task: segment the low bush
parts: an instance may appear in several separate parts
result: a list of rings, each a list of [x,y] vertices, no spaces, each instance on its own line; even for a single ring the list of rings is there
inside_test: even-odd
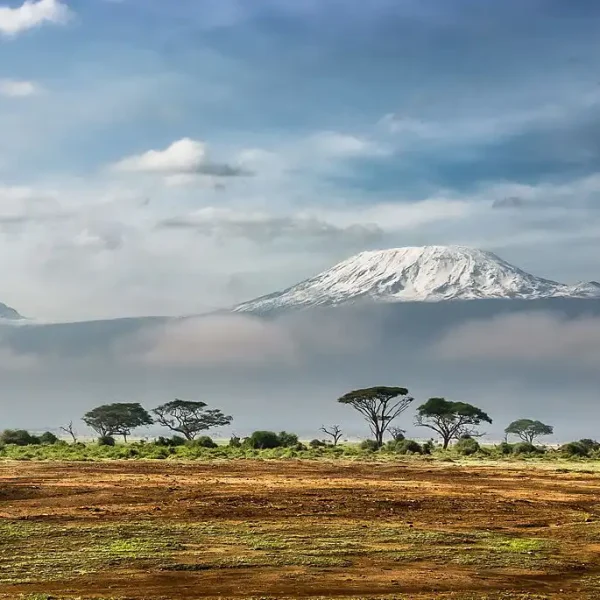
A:
[[[193,445],[204,448],[217,448],[218,444],[215,443],[210,436],[201,436],[193,441]]]
[[[406,439],[396,442],[395,452],[406,455],[407,454],[422,454],[423,450],[422,446],[414,440]]]
[[[314,449],[315,448],[323,448],[329,445],[325,442],[321,440],[317,439],[314,439],[309,442],[309,447]]]
[[[254,431],[250,437],[246,438],[245,443],[249,448],[262,450],[263,449],[271,449],[280,447],[281,445],[280,437],[275,432],[269,431]]]
[[[46,431],[48,432],[43,433],[39,438],[40,443],[46,445],[53,445],[59,442],[59,438],[54,434],[52,432]]]
[[[579,442],[570,442],[560,447],[559,452],[565,456],[570,457],[589,457],[589,451],[583,443]]]
[[[540,454],[541,452],[539,448],[532,444],[528,442],[520,442],[513,445],[512,450],[513,455],[535,454]]]
[[[241,440],[238,436],[234,435],[230,438],[228,445],[229,447],[234,448],[239,448],[243,445]]]
[[[379,450],[379,446],[375,440],[368,439],[362,441],[359,446],[361,450],[374,452],[378,450]]]
[[[497,446],[496,445],[496,450],[501,454],[506,456],[507,455],[513,454],[514,450],[514,445],[507,442],[502,442],[502,443]]]
[[[5,430],[0,436],[0,442],[7,445],[12,444],[18,446],[36,445],[40,443],[40,438],[32,435],[27,430]]]
[[[600,451],[600,443],[594,440],[590,439],[581,439],[578,443],[586,449],[588,453]]]
[[[455,443],[453,448],[459,454],[463,456],[471,456],[475,454],[481,450],[480,446],[478,442],[474,439],[470,437],[465,437],[460,439]]]
[[[279,445],[282,447],[291,448],[296,447],[299,442],[298,436],[295,434],[283,431],[278,434],[279,441]]]
[[[426,441],[422,446],[422,453],[426,455],[431,455],[432,453],[435,449],[435,443],[431,440]]]
[[[113,447],[116,445],[116,441],[114,437],[110,436],[102,436],[98,438],[98,445],[101,446],[106,446]]]
[[[161,436],[155,440],[154,445],[161,447],[175,447],[184,446],[187,441],[184,437],[175,435],[169,438]]]

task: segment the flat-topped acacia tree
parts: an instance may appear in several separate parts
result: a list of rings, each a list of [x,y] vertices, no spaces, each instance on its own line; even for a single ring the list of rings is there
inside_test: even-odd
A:
[[[477,435],[476,427],[484,421],[491,424],[492,420],[483,410],[468,403],[448,401],[444,398],[431,398],[417,409],[416,425],[431,429],[441,436],[444,449],[447,449],[451,440],[467,436]]]
[[[194,440],[199,433],[214,427],[229,425],[234,418],[226,415],[219,409],[208,409],[206,403],[197,401],[188,401],[177,399],[160,406],[152,411],[156,416],[156,422],[165,427],[173,431],[181,434],[188,440]]]
[[[409,395],[407,388],[397,387],[388,387],[380,386],[370,388],[354,390],[339,398],[338,402],[351,406],[363,416],[369,425],[378,447],[382,447],[384,435],[392,423],[409,405],[415,399]]]
[[[536,420],[526,419],[520,419],[511,423],[505,430],[506,435],[513,434],[519,437],[524,442],[532,444],[537,437],[553,434],[553,427]]]
[[[133,429],[153,424],[153,420],[145,409],[138,403],[112,403],[114,404],[104,405],[97,407],[85,414],[82,420],[92,429],[103,437],[118,435],[122,435],[125,442]]]

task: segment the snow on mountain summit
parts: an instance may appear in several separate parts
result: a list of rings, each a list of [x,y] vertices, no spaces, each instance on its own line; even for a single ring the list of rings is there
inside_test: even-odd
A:
[[[570,286],[531,275],[503,260],[491,252],[460,246],[424,246],[362,252],[311,278],[289,288],[239,305],[234,310],[238,312],[263,312],[275,309],[336,305],[368,300],[379,302],[403,302],[461,300],[503,298],[534,299],[553,297],[600,297],[600,285],[594,282]]]

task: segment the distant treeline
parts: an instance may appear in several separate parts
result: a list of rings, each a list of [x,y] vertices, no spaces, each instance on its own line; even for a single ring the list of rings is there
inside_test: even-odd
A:
[[[505,441],[491,449],[481,446],[477,440],[481,435],[479,428],[483,423],[492,423],[490,416],[480,408],[468,403],[450,401],[440,397],[431,398],[416,408],[415,424],[434,432],[437,438],[422,444],[405,438],[405,431],[394,424],[414,401],[406,388],[380,386],[351,391],[337,401],[356,410],[368,424],[372,437],[358,445],[340,444],[344,433],[338,425],[322,426],[319,431],[325,436],[313,440],[307,445],[301,442],[296,434],[287,432],[257,431],[244,438],[233,435],[227,445],[218,445],[206,432],[232,423],[233,417],[202,402],[176,399],[148,411],[140,403],[116,403],[99,406],[88,412],[81,418],[98,436],[96,448],[117,448],[114,458],[167,458],[171,456],[188,457],[205,454],[209,450],[229,456],[242,455],[247,452],[280,451],[274,454],[290,456],[306,453],[340,455],[362,453],[429,454],[448,450],[451,444],[453,452],[463,456],[478,455],[541,455],[548,452],[558,452],[567,456],[600,457],[600,444],[591,439],[567,444],[554,451],[535,445],[539,438],[553,433],[553,427],[538,420],[518,419],[505,428]],[[5,430],[0,436],[0,450],[6,454],[8,449],[23,447],[62,448],[54,454],[68,454],[66,447],[82,450],[90,446],[78,441],[73,422],[59,428],[71,437],[71,445],[50,432],[35,436],[24,430]],[[152,442],[138,442],[126,445],[134,430],[157,424],[171,431],[172,437],[160,437]],[[514,444],[507,443],[510,434],[519,441]],[[117,445],[115,436],[122,436],[124,445]]]

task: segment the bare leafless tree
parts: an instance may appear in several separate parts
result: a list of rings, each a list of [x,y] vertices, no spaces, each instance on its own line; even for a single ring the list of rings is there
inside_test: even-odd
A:
[[[68,425],[64,426],[61,426],[59,429],[72,437],[73,443],[77,443],[77,439],[76,434],[74,430],[74,426],[72,421],[70,421]]]
[[[342,436],[342,431],[339,425],[333,425],[329,427],[323,426],[319,430],[332,438],[333,446],[337,446],[339,441]]]

